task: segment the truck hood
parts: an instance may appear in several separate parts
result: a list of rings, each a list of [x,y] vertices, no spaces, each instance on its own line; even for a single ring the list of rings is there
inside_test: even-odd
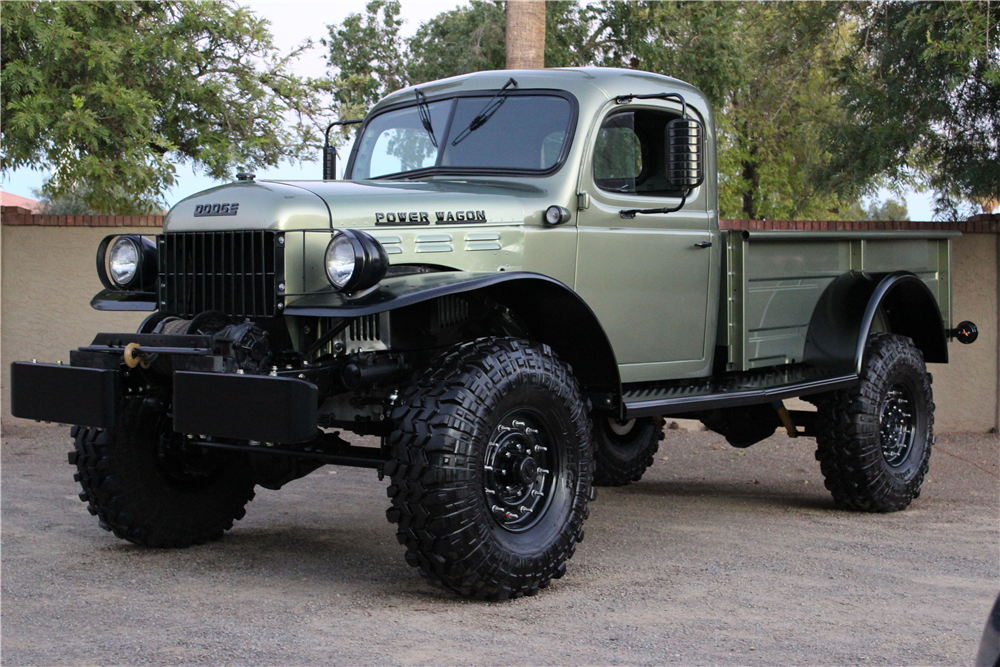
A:
[[[518,223],[547,204],[546,191],[536,187],[508,182],[458,181],[449,180],[418,182],[356,181],[267,181],[234,183],[213,188],[187,198],[171,209],[164,222],[165,231],[261,229],[287,230],[338,227],[408,227],[463,224]]]

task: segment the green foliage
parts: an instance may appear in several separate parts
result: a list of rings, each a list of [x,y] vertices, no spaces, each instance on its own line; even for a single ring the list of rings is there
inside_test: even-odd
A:
[[[328,65],[335,73],[333,84],[335,108],[341,119],[363,118],[369,108],[383,96],[406,85],[407,80],[402,56],[404,44],[399,32],[403,21],[399,18],[400,6],[398,0],[371,0],[366,7],[365,14],[350,14],[340,26],[328,25],[329,38],[320,42],[329,49],[326,58]]]
[[[858,47],[844,56],[837,70],[844,93],[842,99],[843,115],[830,134],[836,156],[827,176],[842,192],[855,195],[870,192],[876,183],[904,184],[915,180],[938,192],[938,214],[947,217],[958,215],[962,199],[979,203],[1000,197],[1000,8],[996,2],[968,1],[957,2],[882,2],[853,6],[858,24],[853,37]]]
[[[850,221],[905,221],[910,219],[905,202],[890,198],[883,202],[873,201],[866,207],[860,202],[855,202],[840,213],[840,219]]]
[[[399,2],[392,0],[373,0],[367,5],[365,14],[351,14],[339,25],[328,26],[330,38],[321,42],[328,47],[327,62],[333,74],[336,105],[341,118],[362,117],[381,97],[405,86],[485,70],[505,68],[506,22],[504,4],[501,0],[473,0],[468,4],[440,14],[419,27],[413,37],[405,40],[400,36]],[[547,5],[546,65],[550,67],[584,65],[590,62],[581,54],[589,36],[589,26],[585,14],[574,1],[549,1]]]
[[[414,83],[424,82],[477,71],[503,69],[505,65],[505,14],[503,1],[473,0],[470,4],[440,14],[421,26],[408,42],[409,61],[406,65],[408,81]]]
[[[830,157],[821,141],[822,130],[835,119],[837,92],[830,84],[825,67],[845,49],[839,4],[814,2],[773,3],[630,2],[615,0],[588,7],[594,32],[585,49],[595,64],[634,68],[666,74],[690,82],[705,92],[714,105],[719,141],[720,206],[723,217],[775,218],[820,217],[836,206],[838,197],[814,177],[825,168]]]
[[[33,190],[33,194],[41,204],[38,213],[50,215],[93,215],[101,213],[110,214],[119,214],[118,210],[96,210],[86,202],[94,199],[88,191],[86,186],[77,186],[61,192],[55,196],[51,196],[51,189],[44,186],[38,190]],[[135,202],[129,209],[129,213],[143,215],[161,215],[165,209],[156,202],[150,202]],[[120,197],[122,193],[117,189],[115,195]]]
[[[216,2],[6,2],[0,15],[3,156],[0,167],[4,171],[27,167],[53,170],[44,192],[53,199],[76,192],[93,211],[140,212],[159,199],[175,181],[175,163],[189,161],[217,180],[229,178],[236,169],[274,165],[284,158],[303,158],[315,142],[310,120],[318,112],[317,83],[289,74],[288,64],[300,51],[281,57],[274,47],[265,23],[231,0]]]

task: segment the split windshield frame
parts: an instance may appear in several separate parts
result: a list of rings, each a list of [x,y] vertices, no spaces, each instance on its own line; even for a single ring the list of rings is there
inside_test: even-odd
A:
[[[553,166],[547,169],[524,169],[485,167],[445,167],[438,165],[420,169],[381,175],[366,180],[408,180],[432,175],[467,176],[519,176],[544,177],[553,175],[564,166],[574,141],[579,118],[579,103],[576,97],[568,91],[559,89],[516,89],[503,90],[503,97],[536,96],[555,96],[567,100],[570,106],[565,139],[559,155]],[[386,113],[425,104],[429,105],[441,101],[472,97],[495,98],[502,89],[482,89],[452,92],[431,96],[419,95],[419,102],[416,96],[384,107],[366,117],[355,138],[345,171],[345,180],[354,179],[353,173],[362,138],[373,120]],[[451,125],[457,105],[452,105],[442,136],[450,146]]]

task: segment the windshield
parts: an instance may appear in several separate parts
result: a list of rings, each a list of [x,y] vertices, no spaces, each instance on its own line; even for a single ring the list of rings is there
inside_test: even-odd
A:
[[[380,114],[368,122],[360,139],[351,172],[351,179],[368,179],[399,175],[421,170],[452,173],[471,173],[502,170],[523,173],[543,173],[555,169],[571,137],[575,109],[570,100],[560,95],[511,93],[499,95],[491,104],[492,92],[429,102],[425,108],[430,128],[423,124],[419,105],[390,111]]]

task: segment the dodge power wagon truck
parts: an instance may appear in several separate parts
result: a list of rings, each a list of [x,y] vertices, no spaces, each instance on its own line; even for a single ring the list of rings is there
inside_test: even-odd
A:
[[[767,438],[780,426],[815,437],[825,483],[841,507],[876,512],[900,511],[919,495],[931,452],[934,405],[925,362],[947,362],[949,338],[974,339],[971,322],[951,329],[950,232],[723,232],[719,226],[715,129],[710,105],[696,88],[666,76],[625,70],[571,69],[476,73],[400,90],[385,98],[361,121],[340,182],[327,162],[321,182],[257,182],[252,174],[185,199],[168,212],[161,235],[111,235],[97,249],[97,271],[105,288],[91,302],[99,310],[150,311],[137,333],[103,333],[71,354],[69,365],[19,362],[11,366],[14,416],[74,424],[71,456],[90,511],[114,535],[138,544],[179,548],[217,538],[243,516],[257,484],[273,490],[326,464],[364,466],[389,476],[387,513],[410,562],[431,581],[463,595],[494,600],[534,593],[565,573],[598,486],[635,483],[653,461],[666,415],[698,419],[740,448]],[[381,447],[359,446],[340,438],[340,432],[380,436]],[[802,396],[818,411],[789,412],[781,400]]]

